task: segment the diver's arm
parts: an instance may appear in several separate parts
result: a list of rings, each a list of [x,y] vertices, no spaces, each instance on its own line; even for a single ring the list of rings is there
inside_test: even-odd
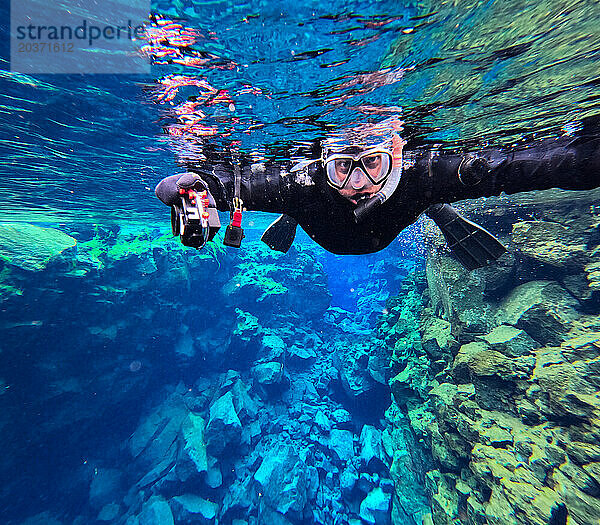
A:
[[[463,156],[453,155],[430,157],[427,173],[423,170],[423,183],[431,193],[431,203],[453,202],[459,200],[498,195],[503,192],[507,194],[536,190],[555,188],[570,190],[587,190],[600,186],[600,136],[591,137],[565,138],[543,142],[533,147],[507,152],[496,150],[483,151],[479,154]]]
[[[242,166],[240,173],[241,177],[240,194],[244,208],[248,210],[281,213],[294,216],[296,211],[306,203],[309,199],[314,198],[315,186],[312,178],[315,173],[315,168],[311,167],[307,168],[301,172],[291,173],[283,166],[272,164],[263,163]],[[212,166],[203,165],[189,167],[189,172],[198,176],[208,187],[209,193],[220,211],[232,211],[232,205],[235,194],[235,176],[233,166],[225,164],[216,164]],[[178,198],[180,175],[173,175],[162,180],[158,185],[155,191],[158,198],[167,205],[173,205]]]

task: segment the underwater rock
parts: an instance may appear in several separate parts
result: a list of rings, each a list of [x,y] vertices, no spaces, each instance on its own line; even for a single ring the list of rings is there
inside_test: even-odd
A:
[[[308,474],[306,465],[300,458],[293,446],[286,444],[279,444],[275,448],[268,450],[262,459],[260,466],[254,475],[262,496],[262,501],[273,510],[283,515],[290,514],[300,516],[307,502]]]
[[[222,507],[221,518],[225,517],[230,514],[235,515],[241,512],[247,514],[249,509],[255,505],[255,501],[257,497],[257,493],[253,478],[249,476],[242,480],[237,479],[226,493],[223,500]],[[237,522],[234,519],[232,523]]]
[[[368,360],[367,369],[369,374],[374,381],[382,385],[387,385],[387,378],[389,375],[390,367],[389,363],[390,361],[389,350],[381,340],[373,343],[371,346]]]
[[[100,511],[97,517],[97,521],[103,521],[110,522],[116,520],[120,514],[121,510],[119,504],[115,503],[109,503],[104,505]]]
[[[139,525],[174,525],[174,519],[170,508],[167,502],[162,498],[157,496],[153,496],[143,505],[142,510],[139,516]]]
[[[282,338],[276,335],[272,334],[265,334],[262,338],[261,356],[270,361],[275,361],[280,359],[283,355],[285,351],[286,345]]]
[[[376,470],[385,466],[383,462],[382,439],[381,431],[371,425],[364,425],[361,431],[359,440],[360,444],[360,456],[361,463],[365,469]]]
[[[231,447],[235,448],[241,441],[241,432],[242,426],[234,406],[232,392],[227,392],[214,403],[210,408],[210,417],[204,433],[206,440],[208,453],[214,456],[220,456],[223,452],[227,450],[231,453]]]
[[[309,365],[316,360],[317,354],[315,350],[311,348],[308,348],[302,345],[292,345],[288,351],[288,358],[290,363],[298,365],[305,367]]]
[[[581,269],[589,259],[587,249],[584,240],[576,236],[568,229],[559,223],[543,221],[525,221],[514,224],[511,237],[512,243],[525,255],[542,263],[560,268],[571,269]]]
[[[533,399],[535,403],[548,418],[589,419],[600,413],[600,399],[597,395],[597,388],[589,383],[581,374],[573,364],[566,362],[558,350],[550,348],[536,351],[536,364],[532,378],[542,390],[536,390]]]
[[[374,388],[375,382],[368,372],[369,354],[369,343],[363,343],[347,344],[339,341],[334,344],[334,351],[333,364],[339,372],[343,388],[347,395],[351,397],[356,397]]]
[[[63,523],[46,511],[35,515],[28,518],[21,523],[21,525],[63,525]]]
[[[250,389],[241,379],[237,379],[231,388],[231,392],[233,397],[233,403],[239,419],[243,426],[244,425],[256,419],[261,404],[253,398],[249,393]]]
[[[495,350],[509,357],[519,357],[527,354],[539,347],[539,344],[535,341],[524,331],[509,325],[503,325],[496,326],[490,333],[477,338],[486,342]]]
[[[192,494],[185,494],[173,497],[170,501],[174,515],[178,522],[180,521],[198,523],[202,525],[213,525],[219,509],[219,505],[204,499],[202,497]]]
[[[253,376],[257,382],[263,385],[269,385],[279,383],[283,376],[283,367],[281,363],[277,362],[269,362],[267,363],[263,363],[256,365],[253,369]]]
[[[390,525],[390,511],[391,495],[384,492],[381,488],[378,487],[369,492],[360,505],[360,517],[364,523],[371,525]]]
[[[462,322],[469,331],[483,331],[491,328],[494,310],[493,306],[485,301],[484,294],[486,284],[482,276],[477,272],[470,272],[464,269],[460,263],[448,257],[437,255],[433,255],[428,258],[426,273],[432,305],[434,312],[442,314],[441,316],[450,321],[455,318]]]
[[[596,261],[585,266],[585,271],[589,289],[592,291],[600,291],[600,262]]]
[[[351,415],[347,410],[340,408],[338,408],[331,413],[332,417],[336,423],[341,424],[347,423],[351,421]]]
[[[129,440],[129,448],[133,457],[145,468],[153,468],[164,462],[169,464],[174,462],[177,450],[177,438],[182,424],[188,413],[181,397],[176,394],[171,396],[142,421]]]
[[[76,245],[76,239],[56,229],[38,226],[25,223],[0,223],[0,258],[10,265],[18,267],[24,270],[35,272],[44,269],[51,259],[59,255],[64,251]]]
[[[350,462],[340,476],[340,488],[344,497],[344,498],[348,499],[352,498],[352,494],[359,477],[358,471],[356,469]]]
[[[215,489],[222,486],[223,481],[223,477],[219,463],[218,459],[208,455],[208,468],[205,479],[207,486],[213,489]]]
[[[425,356],[418,357],[411,357],[407,359],[405,368],[398,374],[389,381],[389,384],[396,403],[400,406],[402,406],[415,397],[424,398],[428,389],[428,378],[429,362]]]
[[[330,437],[327,445],[341,462],[345,462],[354,456],[354,437],[351,431],[347,430],[332,429],[330,433]]]
[[[448,358],[451,354],[457,343],[452,334],[452,324],[446,320],[434,317],[431,321],[424,325],[421,339],[423,349],[433,360],[444,359]]]
[[[493,349],[482,341],[469,343],[460,347],[459,351],[453,362],[451,370],[452,375],[461,382],[471,382],[474,376],[496,376],[502,379],[507,380],[526,379],[529,375],[534,366],[534,362],[525,358],[511,358]]]
[[[330,420],[321,410],[317,411],[317,412],[315,416],[315,423],[319,428],[320,430],[324,432],[328,432],[331,430],[332,426]]]
[[[541,343],[560,344],[565,338],[570,329],[572,324],[579,316],[577,309],[578,303],[572,296],[557,283],[552,281],[532,281],[517,287],[502,301],[497,314],[497,321],[501,324],[509,324],[523,329],[536,340]]]
[[[563,276],[561,282],[565,289],[575,297],[583,305],[589,304],[594,301],[595,296],[594,292],[600,289],[600,285],[596,290],[592,282],[587,279],[585,274],[579,273]]]
[[[185,481],[194,475],[208,471],[208,465],[206,445],[204,435],[205,422],[203,418],[190,412],[182,425],[182,431],[184,446],[180,451],[176,466],[176,472],[180,481]]]

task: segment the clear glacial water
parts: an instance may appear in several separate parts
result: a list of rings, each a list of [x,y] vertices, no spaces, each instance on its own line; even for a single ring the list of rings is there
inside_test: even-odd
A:
[[[80,241],[79,257],[12,280],[8,262],[0,265],[0,275],[7,287],[0,298],[0,379],[1,431],[5,456],[0,462],[0,510],[6,523],[26,523],[25,518],[46,513],[27,523],[94,523],[104,508],[107,523],[170,523],[138,511],[152,493],[168,499],[180,495],[177,482],[208,500],[223,501],[223,487],[165,478],[158,489],[139,481],[166,458],[155,456],[155,464],[133,465],[129,445],[143,420],[173,392],[187,397],[186,407],[208,418],[208,394],[218,397],[211,387],[228,382],[227,370],[239,371],[248,383],[250,365],[238,354],[229,360],[220,349],[263,343],[237,309],[257,317],[263,335],[280,336],[287,347],[307,346],[317,333],[316,351],[367,341],[408,274],[422,266],[421,229],[413,226],[384,252],[366,257],[334,257],[299,233],[299,253],[280,260],[257,248],[258,237],[274,217],[260,213],[246,214],[248,236],[239,255],[216,248],[205,258],[180,251],[174,240],[158,237],[169,231],[168,211],[154,196],[155,183],[202,155],[203,147],[236,148],[255,159],[280,159],[336,129],[397,116],[403,121],[407,148],[466,148],[523,143],[576,130],[581,119],[600,112],[600,9],[594,1],[471,2],[467,1],[380,2],[201,2],[153,1],[147,41],[139,44],[152,64],[151,75],[24,75],[11,72],[4,38],[0,67],[0,223],[31,223],[59,229]],[[347,409],[353,422],[339,425],[359,436],[364,423],[381,430],[390,395],[387,387],[375,385],[364,398],[347,400],[340,382],[329,389],[318,386],[312,403],[263,395],[263,410],[272,418],[315,418],[315,410]],[[357,516],[362,497],[340,508],[320,502],[318,514],[292,514],[291,523],[348,523]],[[244,280],[263,283],[276,296],[276,281],[285,282],[293,302],[277,302],[249,287],[232,296],[231,288]],[[415,494],[414,507],[395,514],[418,523],[427,506],[420,479],[405,490]],[[280,523],[239,509],[219,523]],[[268,429],[263,422],[262,434],[273,437],[285,432],[304,446],[308,437],[285,423]],[[330,306],[345,311],[344,320],[309,305],[329,295]],[[338,475],[327,478],[327,457],[321,460],[319,484],[339,483]],[[300,385],[311,374],[291,367],[287,379]],[[236,469],[225,458],[219,465],[225,484],[234,482],[225,469]],[[155,440],[172,420],[156,417]],[[406,325],[415,333],[419,323],[408,314]],[[0,15],[8,21],[8,5],[2,4]]]

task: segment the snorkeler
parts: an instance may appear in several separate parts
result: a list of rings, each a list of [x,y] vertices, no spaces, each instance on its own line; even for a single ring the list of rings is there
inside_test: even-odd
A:
[[[391,243],[402,230],[412,224],[423,212],[431,217],[440,228],[454,256],[468,269],[474,269],[500,257],[507,250],[489,232],[462,217],[448,204],[461,200],[553,188],[572,190],[587,190],[600,186],[600,134],[586,134],[586,126],[578,137],[567,136],[511,151],[491,149],[465,155],[430,152],[404,152],[405,142],[397,135],[397,127],[382,135],[384,125],[367,133],[346,133],[341,140],[328,140],[323,142],[314,158],[282,164],[275,164],[228,161],[201,167],[189,167],[187,173],[164,178],[156,188],[156,195],[172,209],[173,233],[181,236],[184,244],[200,247],[214,236],[219,226],[216,210],[230,211],[232,219],[225,236],[225,244],[238,247],[243,235],[240,225],[242,209],[282,214],[263,235],[262,239],[273,249],[285,252],[291,246],[298,223],[321,247],[335,254],[364,254],[379,251]],[[197,214],[202,214],[202,227],[198,230],[192,227]],[[190,204],[202,203],[198,213],[193,205],[190,215]]]

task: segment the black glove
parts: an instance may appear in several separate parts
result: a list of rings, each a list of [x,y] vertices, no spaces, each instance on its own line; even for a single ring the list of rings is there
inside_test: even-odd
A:
[[[180,188],[185,190],[192,189],[199,191],[208,190],[207,186],[199,175],[191,172],[182,174],[178,174],[167,177],[159,182],[155,189],[156,195],[165,205],[172,206],[178,203],[180,199]],[[208,197],[213,205],[214,201],[212,197]]]

